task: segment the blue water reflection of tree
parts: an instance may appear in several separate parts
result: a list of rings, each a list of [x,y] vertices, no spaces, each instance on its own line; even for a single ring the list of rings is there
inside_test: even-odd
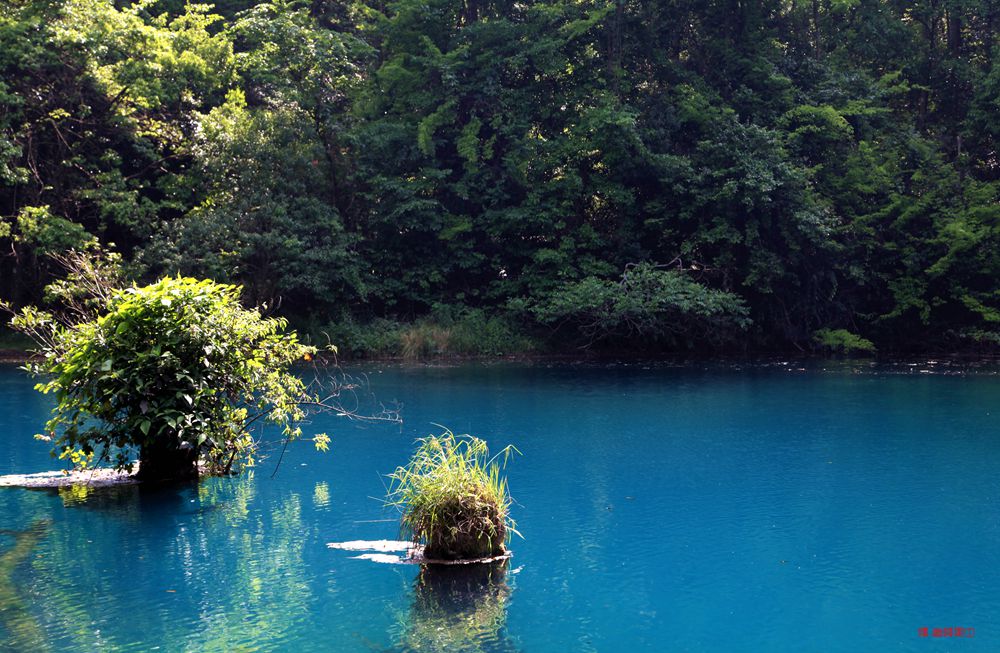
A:
[[[196,651],[282,650],[299,634],[315,600],[302,550],[311,533],[304,523],[300,496],[292,491],[272,504],[271,510],[251,510],[257,488],[251,475],[150,489],[137,486],[39,491],[16,490],[16,505],[29,514],[54,514],[57,522],[43,521],[24,531],[0,531],[0,559],[0,651],[44,652],[59,650],[86,651],[149,650],[158,645]],[[138,601],[142,601],[142,618],[120,620],[121,615],[136,614]],[[13,547],[5,547],[7,537],[15,538]]]
[[[510,638],[506,629],[508,603],[512,590],[508,583],[508,560],[496,563],[457,565],[425,565],[415,580],[413,598],[409,612],[402,621],[397,644],[388,650],[394,653],[413,653],[423,651],[439,651],[481,653],[513,653],[520,650]]]
[[[0,549],[0,641],[5,642],[3,650],[45,653],[50,649],[44,630],[29,608],[30,602],[24,593],[21,585],[15,578],[15,573],[34,553],[40,541],[45,538],[51,525],[48,519],[38,519],[26,530],[0,529],[0,537],[13,539],[13,545],[8,548]]]

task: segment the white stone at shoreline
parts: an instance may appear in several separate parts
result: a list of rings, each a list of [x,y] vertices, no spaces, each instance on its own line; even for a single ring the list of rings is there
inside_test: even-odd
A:
[[[134,474],[115,470],[111,468],[95,468],[90,470],[76,471],[51,471],[28,474],[14,474],[0,476],[0,487],[43,488],[56,488],[83,485],[91,487],[97,487],[132,484],[139,483]]]

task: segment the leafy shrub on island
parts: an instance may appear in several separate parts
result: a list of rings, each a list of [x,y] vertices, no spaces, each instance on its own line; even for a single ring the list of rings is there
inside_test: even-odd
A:
[[[310,359],[318,350],[301,343],[282,318],[265,318],[259,310],[242,307],[240,287],[190,278],[165,278],[150,285],[117,287],[116,267],[95,263],[82,254],[70,259],[71,276],[50,289],[64,300],[64,311],[58,315],[27,306],[12,319],[12,327],[30,336],[38,344],[40,357],[26,366],[29,371],[43,379],[36,389],[55,396],[56,405],[41,437],[52,442],[53,454],[84,467],[107,458],[120,470],[131,469],[133,452],[139,450],[139,476],[142,481],[196,477],[199,462],[213,472],[227,473],[236,466],[253,464],[257,442],[250,427],[267,423],[279,428],[285,441],[300,438],[307,407],[323,407],[324,400],[310,392],[304,382],[289,370],[294,362]],[[321,434],[312,437],[318,449],[327,449],[328,436]]]

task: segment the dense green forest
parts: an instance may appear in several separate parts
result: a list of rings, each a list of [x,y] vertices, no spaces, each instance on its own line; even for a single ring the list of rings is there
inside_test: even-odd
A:
[[[43,288],[59,271],[49,254],[70,248],[115,251],[136,280],[178,273],[242,283],[249,302],[265,303],[314,336],[323,333],[354,354],[449,350],[494,354],[525,349],[776,351],[877,348],[881,352],[995,350],[1000,344],[1000,42],[1000,3],[992,0],[522,0],[330,0],[189,4],[176,0],[0,0],[0,295],[16,305],[44,301]]]

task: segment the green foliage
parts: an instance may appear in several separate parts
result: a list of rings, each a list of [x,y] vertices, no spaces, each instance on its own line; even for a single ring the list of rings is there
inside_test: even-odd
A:
[[[246,292],[254,303],[274,305],[280,298],[295,305],[335,306],[359,294],[361,285],[349,247],[353,239],[345,233],[336,207],[324,189],[330,170],[310,117],[297,109],[264,111],[249,109],[242,90],[229,92],[224,103],[201,118],[202,129],[194,162],[205,186],[205,198],[186,215],[161,230],[142,258],[148,269],[159,272],[181,269],[222,281],[246,281]]]
[[[876,349],[874,344],[870,341],[844,329],[827,329],[816,330],[813,335],[814,342],[821,347],[829,351],[848,354],[853,352],[874,353]]]
[[[191,464],[200,452],[214,471],[228,471],[234,463],[252,465],[255,440],[249,427],[259,420],[277,425],[288,440],[301,436],[302,404],[311,400],[302,381],[288,370],[291,365],[316,351],[299,343],[295,334],[285,332],[285,320],[262,317],[258,311],[241,308],[239,287],[186,278],[166,278],[146,287],[131,286],[114,292],[95,317],[67,327],[50,315],[28,307],[15,317],[13,326],[40,339],[42,360],[28,364],[29,371],[44,378],[37,389],[56,398],[56,408],[45,428],[55,453],[76,463],[88,463],[95,454],[112,457],[116,469],[130,467],[130,451],[138,447],[143,466],[156,463],[150,453],[188,451]],[[316,442],[325,446],[325,437]]]
[[[313,323],[304,325],[300,330],[308,338],[308,342],[323,344],[337,343],[338,351],[346,358],[386,358],[399,357],[401,348],[400,335],[401,325],[397,322],[385,319],[376,319],[366,323],[360,323],[348,315],[335,323]]]
[[[20,352],[25,352],[33,345],[33,341],[26,336],[17,332],[11,330],[5,326],[0,326],[0,350],[8,350]]]
[[[994,331],[979,329],[971,329],[961,334],[962,337],[986,348],[996,348],[1000,347],[1000,331],[992,330]]]
[[[509,513],[512,502],[505,477],[502,473],[508,459],[516,450],[510,445],[491,458],[486,442],[472,436],[457,436],[447,429],[442,435],[419,439],[417,450],[407,465],[399,467],[391,474],[386,502],[402,510],[402,531],[416,543],[424,545],[424,555],[431,559],[468,559],[501,555],[510,536],[517,531]]]
[[[502,314],[489,313],[480,309],[466,309],[461,311],[456,319],[451,320],[449,344],[450,351],[460,354],[486,356],[496,356],[531,352],[536,348],[535,342],[516,326],[510,317]]]
[[[9,238],[14,246],[29,246],[35,256],[53,253],[60,253],[72,249],[85,249],[96,244],[96,239],[81,226],[51,213],[48,206],[38,207],[26,206],[21,208],[15,219],[8,223],[0,219],[0,239]]]
[[[400,336],[401,353],[404,358],[411,359],[420,359],[447,354],[451,334],[449,329],[430,323],[423,322],[414,325],[401,331]]]
[[[628,267],[619,282],[591,277],[568,284],[533,306],[534,315],[543,323],[571,321],[590,342],[611,339],[635,339],[668,340],[673,344],[722,343],[750,325],[747,308],[740,298],[732,294],[707,288],[693,280],[686,272],[661,268],[646,263]]]
[[[507,315],[500,313],[488,314],[485,310],[437,304],[429,317],[412,324],[399,326],[400,353],[404,358],[419,359],[442,355],[473,356],[496,356],[529,352],[534,348],[533,342],[514,326],[513,322]]]
[[[214,6],[168,0],[119,4],[98,0],[0,0],[0,296],[19,306],[39,302],[54,273],[48,252],[116,242],[132,277],[148,280],[179,273],[243,285],[250,300],[312,325],[340,322],[360,351],[500,353],[524,348],[515,334],[531,331],[558,347],[579,343],[558,326],[567,320],[584,341],[596,336],[666,349],[727,341],[755,348],[806,348],[816,331],[853,323],[884,351],[968,346],[967,333],[991,332],[1000,314],[998,241],[1000,65],[996,56],[1000,15],[990,3],[860,1],[725,3],[614,3],[405,0],[390,2],[222,2]],[[631,308],[609,281],[631,261],[676,261],[687,272],[657,280],[667,304],[642,300]],[[440,319],[435,306],[460,306],[469,313],[459,321]],[[721,309],[684,308],[687,294],[702,300]],[[368,323],[384,326],[385,334],[365,334]]]
[[[359,358],[400,358],[416,360],[442,356],[476,357],[509,355],[526,353],[537,349],[538,345],[507,313],[447,305],[437,305],[428,317],[412,322],[377,319],[363,324],[347,318],[333,324],[307,326],[306,331],[310,336],[310,341],[319,343],[336,342],[341,353],[348,357]]]

